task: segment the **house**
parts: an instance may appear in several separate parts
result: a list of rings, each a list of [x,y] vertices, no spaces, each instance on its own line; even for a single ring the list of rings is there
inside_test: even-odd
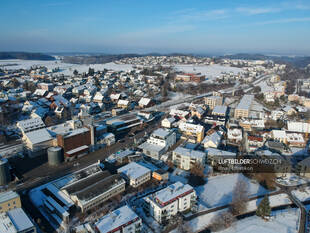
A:
[[[279,142],[286,143],[287,139],[286,131],[282,130],[272,130],[271,134],[273,139]]]
[[[103,233],[122,232],[131,233],[141,232],[142,228],[142,221],[140,217],[127,205],[125,205],[102,217],[95,223],[95,227],[96,229],[99,233]]]
[[[190,142],[195,143],[199,143],[203,140],[204,134],[204,128],[202,125],[189,123],[185,122],[181,122],[179,125],[179,128],[182,133],[182,137],[183,139],[187,139]]]
[[[171,109],[169,115],[175,117],[179,118],[177,119],[185,120],[187,119],[190,113],[187,111],[180,110],[176,109]]]
[[[8,191],[6,192],[1,192],[0,195],[0,213],[3,213],[16,208],[21,208],[21,201],[20,197],[16,192],[12,191]]]
[[[185,170],[189,170],[197,163],[201,164],[203,167],[205,166],[206,154],[203,152],[185,148],[180,146],[173,151],[172,156],[172,160],[175,165],[180,168]]]
[[[290,146],[295,147],[299,147],[304,148],[306,146],[306,142],[302,134],[298,133],[286,133],[286,141],[289,145]]]
[[[152,106],[153,104],[154,106],[154,101],[153,103],[152,99],[143,97],[139,100],[138,104],[140,108],[147,108]]]
[[[151,179],[151,170],[135,162],[132,162],[118,169],[117,172],[123,174],[123,175],[130,185],[135,188],[143,184]]]
[[[298,163],[296,169],[296,173],[300,175],[301,176],[308,178],[310,178],[310,157],[308,157]]]
[[[227,131],[227,140],[228,138],[229,142],[231,142],[235,144],[237,144],[241,143],[243,137],[242,130],[243,129],[237,128],[229,128]]]
[[[129,101],[127,100],[118,100],[117,105],[118,108],[127,109],[129,106]]]
[[[166,129],[160,128],[156,130],[155,130],[148,139],[148,140],[139,146],[140,150],[141,148],[145,154],[150,157],[154,159],[160,159],[161,155],[162,155],[172,146],[176,143],[176,135],[174,131]]]
[[[209,147],[205,151],[207,155],[208,159],[208,163],[212,166],[216,166],[218,163],[219,159],[224,158],[236,158],[236,153],[232,152]]]
[[[166,118],[161,121],[161,126],[167,128],[172,128],[173,123],[177,122],[176,121],[174,117],[168,117],[170,118]]]
[[[297,112],[294,108],[290,106],[287,106],[283,108],[283,111],[289,116],[291,116],[297,114]]]
[[[222,138],[222,132],[220,131],[215,131],[205,137],[201,143],[203,144],[204,148],[210,148],[208,147],[217,148],[219,146]]]
[[[201,107],[199,106],[197,107],[193,109],[192,108],[191,115],[193,117],[195,116],[199,119],[201,119],[205,113],[206,111]]]
[[[171,217],[176,215],[177,213],[186,211],[191,209],[196,203],[196,197],[197,199],[196,193],[193,187],[187,184],[184,184],[180,182],[175,182],[177,183],[172,184],[165,188],[151,195],[144,198],[144,208],[157,222],[162,223],[166,223]]]
[[[247,140],[247,147],[249,152],[252,152],[261,147],[264,145],[264,138],[262,136],[258,136],[248,135]]]

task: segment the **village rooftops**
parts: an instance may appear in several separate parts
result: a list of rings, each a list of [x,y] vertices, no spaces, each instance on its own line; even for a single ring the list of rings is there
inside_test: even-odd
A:
[[[147,173],[151,172],[151,170],[141,165],[136,163],[137,162],[132,162],[118,169],[118,173],[122,173],[126,176],[131,179],[136,179],[146,174]]]
[[[154,194],[153,199],[154,200],[161,205],[165,206],[165,205],[179,197],[184,196],[192,192],[193,192],[193,187],[187,184],[184,184],[178,181],[178,182],[175,183],[170,185],[167,187],[159,191]]]
[[[97,228],[100,232],[101,233],[116,232],[115,229],[119,229],[120,227],[125,226],[130,223],[132,223],[138,221],[139,219],[138,215],[129,207],[127,205],[115,210],[111,213],[108,214],[104,216],[95,224]]]

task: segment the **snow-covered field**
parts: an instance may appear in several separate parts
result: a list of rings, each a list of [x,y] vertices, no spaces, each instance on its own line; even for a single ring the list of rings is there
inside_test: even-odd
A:
[[[50,61],[30,60],[22,60],[16,59],[14,60],[0,60],[0,67],[3,65],[11,64],[15,64],[17,65],[4,66],[5,69],[27,69],[31,67],[36,65],[39,66],[44,66],[48,68],[49,69],[53,69],[59,67],[60,71],[59,73],[67,75],[71,75],[75,69],[79,71],[80,72],[87,72],[89,68],[90,67],[96,70],[111,69],[117,71],[125,71],[130,70],[132,69],[132,65],[124,64],[116,64],[112,62],[103,64],[92,64],[88,65],[84,64],[83,65],[77,64],[73,64],[63,63],[59,60]]]
[[[298,228],[300,212],[299,209],[290,209],[275,211],[272,212],[272,218],[268,221],[263,221],[260,217],[256,216],[249,217],[242,220],[237,221],[231,227],[219,232],[222,233],[275,233],[293,233],[298,232]],[[196,218],[189,221],[188,224],[192,232],[199,232],[208,227],[214,217],[223,212],[227,211],[227,209],[224,209],[201,216]],[[179,233],[175,230],[169,233]]]
[[[247,182],[248,186],[249,196],[253,197],[267,193],[268,191],[260,185],[250,180],[246,177],[241,174],[230,174],[228,175],[223,175],[209,178],[206,183],[206,184],[202,186],[198,186],[196,189],[197,193],[200,198],[199,200],[200,204],[205,206],[207,208],[212,208],[220,206],[225,205],[231,202],[232,198],[232,193],[235,186],[237,182],[239,177]]]
[[[247,218],[237,222],[235,225],[219,233],[250,233],[248,232],[255,233],[291,233],[298,232],[299,213],[299,209],[288,209],[290,210],[277,211],[273,212],[273,216],[271,220],[267,221],[262,220],[260,217],[255,216]]]
[[[292,193],[294,196],[298,198],[301,202],[308,201],[310,200],[310,187],[303,187],[305,188],[301,188],[298,190],[293,190]]]
[[[178,71],[180,71],[192,73],[200,73],[207,76],[205,77],[209,79],[209,80],[214,79],[222,75],[222,73],[231,73],[235,74],[242,73],[243,71],[243,69],[235,67],[224,66],[216,64],[213,65],[175,65],[175,69]]]

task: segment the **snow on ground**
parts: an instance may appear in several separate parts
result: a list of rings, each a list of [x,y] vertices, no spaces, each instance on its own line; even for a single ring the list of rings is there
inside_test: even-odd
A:
[[[292,173],[288,173],[286,177],[279,178],[275,181],[278,183],[282,185],[289,186],[293,186],[307,183],[308,182],[310,181],[305,178],[301,177],[300,177]]]
[[[232,73],[236,74],[244,72],[243,71],[243,69],[235,67],[224,66],[216,64],[212,65],[176,65],[174,66],[177,71],[181,71],[191,73],[200,73],[204,75],[206,75],[206,79],[211,80],[216,78],[222,76],[222,73]]]
[[[188,179],[187,178],[189,174],[189,172],[187,172],[181,169],[176,168],[173,172],[174,173],[169,173],[169,181],[173,182],[177,182],[179,181],[185,184],[187,184]]]
[[[292,202],[289,198],[287,194],[283,193],[280,194],[269,196],[270,206],[273,207],[288,205],[292,204]],[[249,201],[247,207],[247,211],[256,211],[257,208],[259,204],[263,198],[257,198],[259,199]]]
[[[273,212],[273,217],[268,221],[264,221],[259,217],[255,216],[243,219],[234,224],[235,225],[223,231],[220,231],[220,233],[263,233],[261,232],[268,233],[291,233],[298,232],[299,216],[300,216],[299,209],[290,209],[286,210],[278,211]]]
[[[262,93],[267,92],[274,91],[274,89],[271,85],[270,87],[265,79],[264,81],[263,81],[259,83],[258,82],[258,86],[262,87],[261,88],[261,91]]]
[[[95,71],[100,70],[107,69],[111,69],[117,71],[125,71],[130,70],[132,69],[132,65],[124,64],[116,64],[112,62],[103,64],[75,64],[63,63],[59,60],[50,61],[30,60],[23,60],[16,59],[12,60],[0,60],[0,66],[10,64],[18,64],[16,65],[4,66],[5,69],[27,69],[31,67],[32,66],[44,66],[48,68],[49,69],[53,69],[59,67],[61,71],[57,73],[68,75],[71,75],[75,69],[79,71],[80,72],[87,72],[89,68],[90,67],[95,69]]]
[[[178,100],[190,97],[192,97],[192,95],[185,94],[178,92],[169,92],[169,95],[168,96],[170,100]]]
[[[228,175],[223,175],[209,178],[206,183],[206,184],[202,186],[198,186],[196,189],[197,194],[199,197],[199,203],[209,208],[211,208],[220,206],[225,205],[231,202],[232,198],[232,193],[235,186],[240,176],[243,179],[248,183],[249,193],[249,197],[253,197],[267,193],[268,191],[256,182],[252,181],[243,175],[241,174],[230,174]]]
[[[293,190],[292,193],[294,196],[298,198],[301,202],[308,201],[310,200],[310,187],[302,187],[300,188],[298,189],[300,190]]]

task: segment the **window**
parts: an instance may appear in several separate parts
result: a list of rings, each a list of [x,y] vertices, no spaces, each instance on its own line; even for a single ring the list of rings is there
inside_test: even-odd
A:
[[[8,203],[8,206],[10,206],[10,203]]]
[[[16,203],[14,200],[13,202],[14,206]]]

